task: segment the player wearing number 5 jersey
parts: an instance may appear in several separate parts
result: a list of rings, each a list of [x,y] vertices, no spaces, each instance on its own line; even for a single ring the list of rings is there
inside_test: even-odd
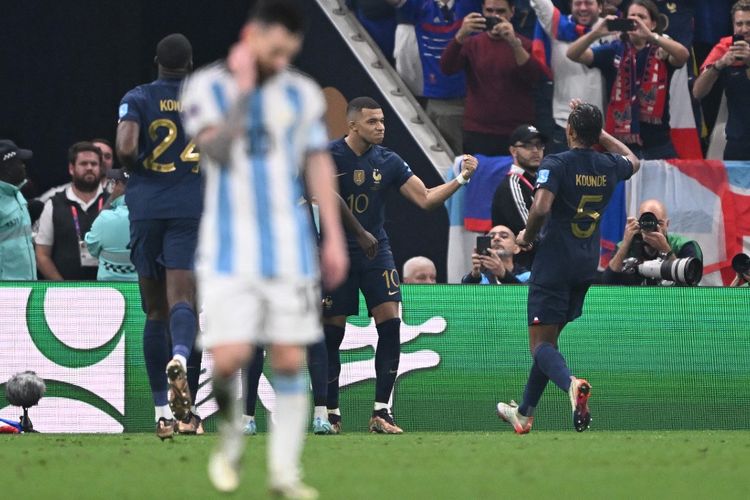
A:
[[[521,405],[498,403],[497,414],[512,425],[518,434],[530,432],[533,419],[533,413],[549,380],[570,395],[574,427],[579,432],[588,429],[590,416],[587,403],[591,388],[587,381],[573,376],[558,348],[557,340],[564,326],[581,315],[585,295],[594,278],[599,258],[600,231],[599,222],[618,182],[630,178],[639,168],[639,160],[626,146],[602,130],[602,116],[599,109],[590,104],[574,101],[567,125],[567,138],[570,151],[546,157],[540,165],[534,199],[525,230],[521,231],[516,242],[523,249],[530,249],[540,234],[531,275],[527,307],[531,353],[533,361]],[[609,152],[600,154],[591,148],[598,143]]]
[[[345,330],[346,316],[358,314],[360,289],[363,293],[370,313],[374,318],[379,338],[375,358],[376,384],[374,409],[369,424],[370,432],[397,434],[403,432],[394,422],[389,406],[389,399],[397,376],[400,353],[400,323],[398,305],[401,300],[399,279],[386,233],[383,228],[386,195],[389,189],[398,189],[401,194],[421,208],[428,210],[440,205],[470,179],[477,166],[476,158],[465,155],[461,173],[456,179],[433,188],[427,188],[397,154],[381,146],[385,130],[384,115],[380,105],[370,97],[354,98],[348,105],[347,116],[349,131],[346,137],[332,143],[329,147],[336,165],[341,195],[360,224],[378,240],[378,253],[371,259],[367,257],[353,234],[348,234],[348,247],[351,265],[347,281],[337,290],[324,298],[324,329],[328,353],[329,373],[328,399],[329,421],[337,433],[341,428],[338,379],[341,369],[339,353]]]
[[[146,320],[143,343],[146,366],[156,409],[157,435],[163,439],[171,436],[175,427],[182,433],[202,433],[199,416],[195,415],[191,396],[197,390],[201,352],[193,349],[197,331],[195,303],[194,257],[202,205],[201,181],[198,163],[199,156],[193,143],[187,139],[180,118],[179,90],[181,83],[192,67],[192,49],[189,41],[182,34],[172,34],[161,40],[157,46],[158,79],[129,91],[120,103],[116,147],[118,157],[130,174],[125,200],[130,210],[131,259],[137,270]]]

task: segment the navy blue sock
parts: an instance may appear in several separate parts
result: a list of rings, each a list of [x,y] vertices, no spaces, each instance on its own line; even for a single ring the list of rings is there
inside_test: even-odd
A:
[[[378,341],[375,358],[376,384],[375,402],[384,403],[388,403],[397,375],[400,357],[400,328],[401,320],[398,318],[393,318],[377,325],[376,326],[378,333]]]
[[[324,339],[313,344],[307,345],[307,360],[309,373],[312,387],[314,406],[326,406],[328,394],[328,358],[327,347]]]
[[[546,342],[540,344],[535,350],[533,355],[534,359],[540,370],[562,390],[567,392],[571,382],[570,378],[571,373],[561,353],[551,344]]]
[[[193,405],[198,406],[199,402],[197,399],[197,394],[200,387],[200,380],[202,357],[203,351],[197,348],[193,348],[189,358],[187,358],[187,380],[190,392],[193,398]]]
[[[143,340],[143,349],[145,364],[155,406],[163,406],[168,404],[167,395],[168,388],[165,367],[169,360],[169,351],[167,335],[167,325],[165,321],[150,320],[146,320],[144,329]]]
[[[190,355],[197,333],[197,320],[194,309],[186,302],[179,302],[170,309],[169,326],[172,338],[172,355],[181,355],[188,359]]]
[[[524,392],[522,402],[519,408],[520,414],[524,416],[531,416],[534,410],[538,405],[540,399],[547,385],[549,378],[544,374],[535,360],[532,365]]]
[[[244,371],[246,385],[245,414],[251,416],[255,415],[258,392],[259,380],[263,370],[264,360],[264,349],[261,347],[256,347],[254,354]]]
[[[341,369],[339,350],[344,337],[345,328],[333,325],[324,325],[324,331],[328,362],[327,399],[327,408],[334,409],[339,407],[339,377]]]

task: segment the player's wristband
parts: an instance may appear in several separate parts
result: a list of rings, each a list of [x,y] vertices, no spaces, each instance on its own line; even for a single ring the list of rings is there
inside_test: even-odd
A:
[[[469,183],[470,179],[465,178],[462,173],[455,178],[460,185],[465,185],[465,184]]]

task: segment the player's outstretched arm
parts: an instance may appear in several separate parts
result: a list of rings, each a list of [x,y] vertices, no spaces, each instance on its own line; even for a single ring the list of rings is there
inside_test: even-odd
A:
[[[307,160],[307,172],[306,176],[308,191],[318,202],[323,238],[320,251],[321,267],[321,275],[325,289],[330,290],[334,289],[343,282],[346,277],[349,263],[341,221],[339,203],[337,199],[334,173],[335,169],[333,162],[328,152],[324,151],[316,151],[309,154]]]
[[[408,181],[401,186],[400,190],[401,194],[421,208],[427,210],[431,210],[441,205],[474,175],[479,161],[474,157],[470,155],[465,155],[462,164],[462,170],[458,177],[447,183],[442,184],[433,188],[427,188],[419,177],[415,176],[410,177]],[[463,178],[464,182],[459,182],[459,177]]]
[[[137,121],[127,120],[123,120],[118,125],[116,137],[116,153],[119,161],[126,171],[131,172],[135,169],[138,155],[138,142],[140,126]]]

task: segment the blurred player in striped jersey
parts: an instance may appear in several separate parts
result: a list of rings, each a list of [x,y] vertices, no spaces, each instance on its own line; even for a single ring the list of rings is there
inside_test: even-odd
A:
[[[334,167],[327,151],[327,134],[322,120],[326,105],[320,88],[308,78],[287,68],[302,43],[303,20],[301,12],[288,0],[260,1],[254,8],[238,42],[230,51],[226,64],[215,64],[195,73],[186,84],[182,95],[185,130],[194,137],[203,155],[206,178],[204,211],[200,230],[197,268],[199,288],[206,315],[205,345],[214,355],[213,391],[219,407],[219,441],[209,460],[209,478],[218,490],[231,491],[237,488],[243,446],[241,413],[236,397],[235,372],[246,364],[258,344],[269,345],[276,401],[275,417],[268,444],[269,487],[273,494],[289,498],[317,498],[317,492],[301,482],[300,461],[308,413],[307,383],[302,371],[304,346],[321,339],[319,278],[328,289],[341,284],[346,274],[348,262],[335,193]],[[303,193],[301,171],[306,168],[307,188],[319,203],[321,223],[326,229],[320,248],[319,271],[314,230],[307,208],[297,203]]]

